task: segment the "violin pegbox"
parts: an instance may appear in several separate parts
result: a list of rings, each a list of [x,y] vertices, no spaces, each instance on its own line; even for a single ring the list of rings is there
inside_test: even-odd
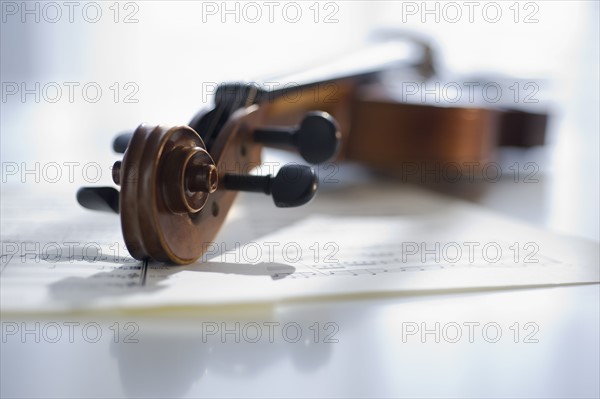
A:
[[[140,125],[129,138],[117,137],[113,147],[125,149],[123,159],[113,165],[113,181],[121,187],[121,191],[106,187],[80,189],[77,196],[79,204],[90,209],[119,211],[122,230],[126,246],[133,257],[140,260],[150,258],[161,262],[188,264],[198,259],[214,240],[233,202],[238,191],[260,192],[271,195],[277,207],[293,207],[305,204],[314,197],[319,182],[312,167],[295,164],[284,165],[276,175],[259,176],[248,173],[261,163],[261,151],[263,144],[298,150],[304,158],[319,162],[332,157],[339,146],[339,130],[333,118],[323,113],[311,113],[300,126],[288,128],[260,128],[261,115],[258,104],[235,111],[213,141],[210,149],[206,148],[201,136],[189,126],[172,127]]]

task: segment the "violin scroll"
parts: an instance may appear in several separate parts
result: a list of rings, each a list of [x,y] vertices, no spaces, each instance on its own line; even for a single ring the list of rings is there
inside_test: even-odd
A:
[[[121,187],[120,192],[111,187],[81,188],[77,195],[78,202],[88,209],[113,211],[120,213],[122,231],[127,248],[133,257],[140,260],[150,258],[162,262],[185,264],[193,263],[207,250],[219,231],[238,191],[260,192],[272,196],[276,207],[292,207],[304,205],[315,196],[318,185],[317,177],[312,167],[294,164],[284,165],[275,176],[261,176],[249,174],[252,169],[260,164],[260,154],[264,140],[257,139],[261,119],[258,105],[236,111],[214,139],[209,152],[199,133],[187,125],[175,127],[140,125],[133,134],[119,135],[112,144],[116,152],[125,152],[122,161],[115,162],[113,169],[113,182]],[[309,159],[318,160],[331,157],[338,147],[339,133],[336,122],[326,113],[310,113],[301,125],[284,131],[290,146],[297,145],[301,148],[308,148]],[[328,143],[327,148],[320,152],[309,144],[302,143],[310,138],[310,127],[328,136],[322,142]],[[282,133],[271,130],[270,135]]]

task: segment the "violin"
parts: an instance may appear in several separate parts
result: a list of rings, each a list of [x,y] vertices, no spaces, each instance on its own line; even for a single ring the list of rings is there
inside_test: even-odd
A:
[[[239,191],[255,192],[270,195],[277,207],[292,207],[304,205],[314,197],[318,187],[318,180],[314,169],[307,165],[285,164],[276,175],[259,176],[249,172],[261,164],[261,150],[265,146],[296,151],[309,164],[314,165],[329,161],[355,161],[380,170],[395,171],[408,162],[482,163],[488,160],[497,145],[533,146],[543,143],[546,115],[515,110],[502,110],[489,107],[455,107],[405,102],[386,96],[377,77],[390,68],[410,69],[425,77],[433,74],[432,51],[425,42],[412,41],[421,50],[417,58],[398,57],[388,50],[361,55],[361,62],[343,61],[324,74],[323,69],[287,80],[292,83],[271,90],[254,83],[227,83],[219,86],[214,97],[214,106],[201,111],[186,125],[172,127],[141,124],[134,132],[116,136],[112,148],[123,155],[122,161],[117,161],[112,168],[113,181],[121,190],[110,187],[85,187],[77,192],[78,202],[86,208],[120,213],[122,231],[127,249],[134,258],[186,265],[197,260],[216,236]]]

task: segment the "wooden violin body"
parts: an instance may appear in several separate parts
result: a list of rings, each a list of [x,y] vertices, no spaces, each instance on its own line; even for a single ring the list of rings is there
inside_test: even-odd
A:
[[[323,83],[321,88],[308,87],[299,92],[277,98],[267,107],[267,124],[295,124],[309,109],[320,109],[329,113],[339,122],[342,135],[342,144],[337,160],[357,162],[390,174],[400,174],[409,165],[419,165],[424,168],[434,165],[471,165],[476,168],[485,167],[486,162],[493,161],[497,149],[502,146],[529,147],[544,145],[547,120],[547,114],[519,110],[476,106],[465,107],[423,103],[400,102],[388,95],[382,90],[370,90],[370,85],[362,85],[359,81],[348,79]],[[313,94],[317,92],[324,93],[320,98]]]

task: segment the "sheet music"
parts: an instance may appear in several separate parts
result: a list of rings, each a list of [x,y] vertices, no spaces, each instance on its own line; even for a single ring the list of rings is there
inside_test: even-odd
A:
[[[437,210],[429,212],[399,212],[392,204],[380,203],[374,216],[347,217],[347,208],[358,203],[351,200],[341,210],[329,203],[315,209],[321,213],[293,223],[282,218],[278,224],[289,226],[260,237],[255,234],[276,225],[272,219],[268,228],[260,225],[262,218],[240,208],[234,209],[227,222],[228,229],[207,247],[207,254],[196,265],[174,266],[136,261],[129,256],[123,244],[117,215],[92,213],[69,204],[48,204],[34,211],[23,197],[18,201],[3,201],[0,294],[2,312],[35,312],[104,309],[142,309],[166,307],[194,307],[275,302],[342,295],[371,295],[428,291],[586,283],[599,282],[599,252],[597,243],[554,235],[487,212],[467,203],[436,198],[434,194],[419,192],[413,202],[432,202]],[[24,223],[33,218],[37,223]]]

